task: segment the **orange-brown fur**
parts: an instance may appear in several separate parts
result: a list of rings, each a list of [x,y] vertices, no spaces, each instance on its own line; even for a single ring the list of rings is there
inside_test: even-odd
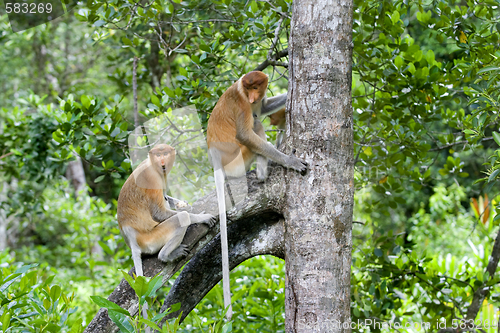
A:
[[[285,110],[284,108],[269,116],[270,120],[270,124],[276,126],[281,129],[284,129],[286,123],[285,114]]]
[[[259,117],[262,104],[262,100],[265,96],[268,82],[268,78],[264,73],[255,71],[247,74],[241,79],[233,84],[221,97],[213,110],[207,126],[207,144],[209,148],[213,147],[217,148],[221,151],[222,163],[225,167],[225,172],[231,175],[236,166],[229,165],[241,151],[245,166],[245,170],[249,169],[255,157],[255,153],[248,147],[240,142],[237,138],[238,119],[244,128],[254,130],[255,124],[255,120],[253,114],[257,112]],[[258,133],[261,138],[265,140],[265,133],[262,128]]]
[[[167,145],[158,145],[149,152],[149,158],[141,163],[139,166],[127,180],[121,189],[118,201],[117,217],[120,229],[126,225],[131,227],[138,232],[137,241],[141,249],[145,249],[147,244],[157,238],[162,239],[158,232],[163,235],[171,231],[171,228],[163,228],[160,230],[153,230],[161,221],[154,219],[151,211],[156,206],[158,210],[165,212],[165,219],[166,219],[176,214],[172,211],[168,211],[164,197],[163,192],[166,186],[166,176],[170,171],[173,165],[175,158],[175,150],[171,147]],[[170,153],[168,161],[156,157],[155,153],[168,151]],[[164,164],[166,168],[164,172],[161,168]]]
[[[266,93],[268,82],[267,75],[258,71],[254,71],[247,74],[237,81],[222,95],[211,114],[207,127],[207,143],[211,159],[214,166],[214,176],[218,201],[221,236],[224,306],[229,307],[226,315],[229,320],[232,314],[230,295],[227,232],[224,187],[224,176],[238,177],[243,175],[250,167],[254,159],[257,158],[257,179],[265,180],[267,174],[268,157],[284,166],[303,172],[306,170],[306,163],[295,157],[285,155],[267,143],[264,129],[259,119],[265,106],[269,110],[278,110],[285,105],[286,94],[278,97],[272,108],[272,103],[266,99]]]
[[[120,230],[127,244],[131,249],[137,276],[142,274],[142,262],[140,257],[141,253],[155,253],[159,251],[159,258],[163,261],[174,260],[181,256],[186,255],[188,251],[187,246],[179,246],[188,226],[193,223],[208,223],[211,227],[215,218],[209,214],[190,214],[186,212],[173,211],[168,208],[164,195],[166,187],[166,178],[172,167],[175,160],[175,149],[165,144],[158,144],[150,151],[147,159],[143,161],[127,180],[120,191],[117,207],[117,217]]]
[[[254,71],[247,74],[235,83],[222,95],[211,114],[207,127],[207,143],[209,148],[216,148],[220,151],[222,161],[226,174],[230,176],[235,167],[229,163],[241,152],[245,166],[245,170],[248,170],[256,155],[271,159],[286,167],[302,172],[306,170],[307,164],[295,157],[287,156],[266,144],[265,132],[259,119],[266,97],[265,97],[268,81],[267,75],[258,71]]]

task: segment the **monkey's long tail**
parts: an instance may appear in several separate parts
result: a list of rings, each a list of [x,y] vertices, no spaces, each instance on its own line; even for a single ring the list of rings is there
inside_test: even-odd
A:
[[[226,315],[227,320],[231,320],[232,314],[231,295],[230,290],[229,267],[228,249],[227,230],[226,210],[224,188],[224,173],[221,161],[221,157],[219,151],[215,148],[211,148],[210,151],[214,168],[214,174],[216,189],[219,211],[220,231],[221,239],[222,261],[223,285],[224,306],[227,310]]]

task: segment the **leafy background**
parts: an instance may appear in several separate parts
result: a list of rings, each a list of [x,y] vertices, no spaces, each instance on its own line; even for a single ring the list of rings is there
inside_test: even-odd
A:
[[[127,136],[134,128],[133,66],[135,61],[139,117],[143,122],[189,104],[195,107],[203,127],[218,98],[235,79],[267,60],[272,65],[265,69],[271,80],[269,95],[286,91],[287,83],[286,57],[274,57],[286,53],[292,5],[291,1],[166,1],[81,0],[72,12],[50,23],[15,34],[10,31],[7,15],[0,11],[0,225],[5,228],[6,247],[0,255],[0,326],[4,332],[80,332],[99,309],[89,296],[107,296],[122,277],[120,270],[133,266],[129,252],[116,226],[116,198],[124,181],[132,171]],[[500,294],[498,275],[486,272],[499,227],[500,136],[499,131],[500,20],[499,1],[413,1],[355,0],[353,31],[353,97],[356,181],[351,313],[353,321],[366,320],[390,323],[429,322],[435,327],[440,323],[464,323],[476,290],[487,287],[487,296],[474,316],[478,322],[497,325]],[[284,262],[272,257],[258,257],[241,264],[232,275],[236,313],[232,325],[223,327],[221,286],[216,286],[178,328],[173,320],[168,330],[185,331],[284,332]],[[65,176],[66,165],[78,155],[83,161],[88,191],[77,196]],[[355,332],[379,332],[391,330],[376,325],[355,328]],[[168,287],[159,290],[154,304],[159,305]],[[272,141],[277,132],[267,132]],[[488,333],[498,330],[484,327]],[[403,327],[400,332],[413,332]]]

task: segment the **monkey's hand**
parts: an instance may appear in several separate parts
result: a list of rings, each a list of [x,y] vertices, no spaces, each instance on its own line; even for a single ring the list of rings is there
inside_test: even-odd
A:
[[[201,223],[208,224],[209,227],[213,227],[215,223],[215,216],[214,216],[210,214],[190,214],[191,222],[194,223]]]
[[[192,210],[192,208],[187,202],[165,195],[164,197],[171,209],[174,209],[178,211],[188,211],[188,212]]]
[[[187,202],[179,200],[175,204],[175,209],[181,211],[191,211],[192,209],[192,208]]]
[[[307,162],[304,161],[298,158],[293,156],[289,156],[286,162],[285,167],[293,169],[304,175],[307,170],[308,166]]]

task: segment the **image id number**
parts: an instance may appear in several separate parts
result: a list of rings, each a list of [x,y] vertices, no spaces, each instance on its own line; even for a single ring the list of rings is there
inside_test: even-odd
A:
[[[8,14],[11,13],[23,13],[27,14],[50,13],[52,12],[52,4],[50,3],[29,3],[31,4],[25,3],[5,3],[6,7],[6,11]]]

